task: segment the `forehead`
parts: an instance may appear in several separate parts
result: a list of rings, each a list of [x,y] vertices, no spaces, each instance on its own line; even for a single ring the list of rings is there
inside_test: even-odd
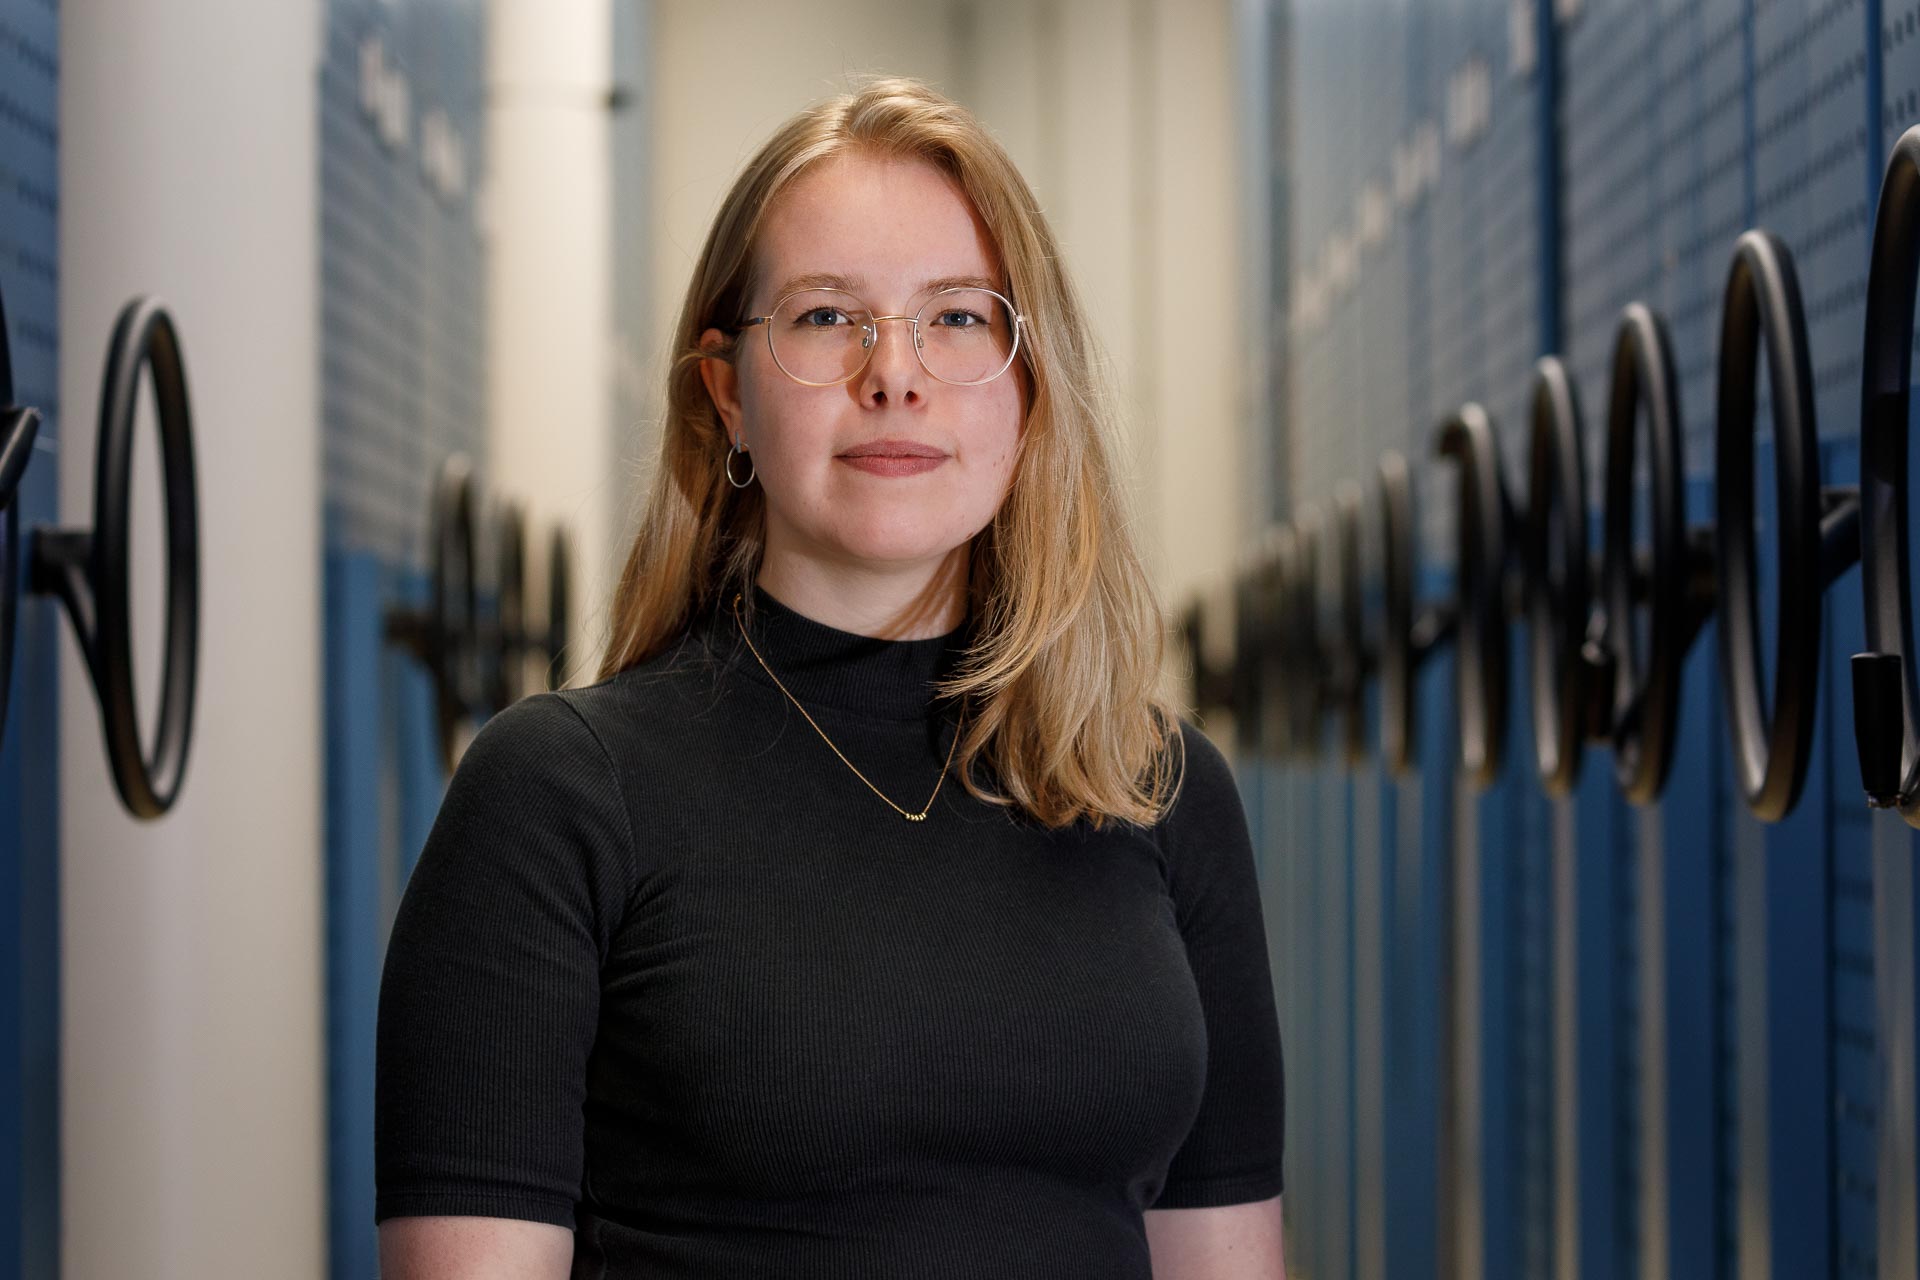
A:
[[[871,293],[875,302],[908,296],[940,281],[974,277],[1000,288],[1000,263],[987,226],[953,179],[926,161],[855,152],[825,161],[800,177],[778,196],[761,224],[756,291],[768,302],[800,278],[830,272]]]

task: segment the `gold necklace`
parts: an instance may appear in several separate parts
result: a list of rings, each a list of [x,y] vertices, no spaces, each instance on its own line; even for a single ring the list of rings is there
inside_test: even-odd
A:
[[[732,603],[732,611],[741,636],[763,669],[846,766],[872,791],[907,820],[916,822],[926,820],[951,764],[965,716],[964,707],[956,727],[946,763],[925,808],[917,813],[908,812],[885,795],[850,762],[767,665],[748,636],[740,615],[740,604],[744,593],[736,593]]]

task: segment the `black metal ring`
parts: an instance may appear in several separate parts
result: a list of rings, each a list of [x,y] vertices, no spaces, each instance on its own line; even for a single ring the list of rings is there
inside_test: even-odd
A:
[[[65,607],[86,660],[99,705],[110,772],[125,808],[138,818],[162,816],[177,799],[188,759],[196,681],[199,613],[198,525],[190,410],[180,345],[168,313],[156,299],[138,296],[120,311],[109,346],[101,395],[95,473],[93,527],[85,529],[34,528],[30,541],[29,591],[56,596]],[[131,492],[135,412],[141,366],[147,367],[154,387],[163,470],[166,516],[167,605],[162,689],[152,757],[142,752],[135,701],[130,590]]]
[[[1361,588],[1361,489],[1348,480],[1335,487],[1333,521],[1330,531],[1330,547],[1335,565],[1333,589],[1337,621],[1336,639],[1330,658],[1334,666],[1332,690],[1335,711],[1340,723],[1340,745],[1346,763],[1357,766],[1366,758],[1365,691],[1372,664],[1365,634]]]
[[[0,596],[0,736],[4,735],[10,695],[18,606],[19,582],[14,570],[19,544],[19,492],[37,436],[41,416],[35,408],[16,406],[11,366],[10,339],[6,323],[4,301],[0,299],[0,513]]]
[[[456,764],[459,729],[471,716],[479,682],[479,647],[477,642],[476,497],[471,465],[463,455],[449,457],[440,474],[430,512],[429,535],[433,558],[432,581],[433,618],[427,634],[428,664],[435,681],[437,722],[443,760],[450,772]]]
[[[1603,577],[1607,615],[1606,644],[1615,672],[1611,714],[1618,780],[1630,802],[1646,805],[1660,796],[1672,764],[1681,676],[1690,630],[1687,614],[1688,567],[1677,377],[1665,321],[1641,303],[1625,308],[1615,342],[1609,403]],[[1636,423],[1644,403],[1649,431],[1652,547],[1646,595],[1649,612],[1649,650],[1643,667],[1632,624],[1636,582],[1633,512]]]
[[[1813,385],[1803,306],[1792,257],[1786,245],[1767,231],[1749,230],[1738,240],[1724,295],[1716,417],[1718,610],[1720,663],[1736,778],[1747,806],[1764,821],[1778,821],[1796,804],[1809,766],[1820,675],[1818,662],[1824,582],[1821,559],[1820,471]],[[1771,721],[1762,695],[1753,488],[1757,361],[1763,338],[1770,384],[1775,456],[1780,586]]]
[[[476,496],[471,464],[463,454],[448,455],[436,477],[429,501],[430,603],[426,609],[390,606],[385,617],[385,638],[404,648],[426,667],[434,686],[437,742],[444,767],[451,773],[458,760],[461,730],[473,714],[481,692],[480,641],[478,634],[475,529]]]
[[[525,659],[530,648],[525,607],[525,521],[517,505],[502,502],[494,515],[494,598],[492,642],[490,646],[489,699],[492,709],[504,709],[525,694]]]
[[[1380,678],[1380,743],[1383,762],[1393,775],[1405,775],[1413,764],[1414,702],[1413,682],[1417,664],[1413,638],[1416,546],[1413,527],[1412,484],[1409,466],[1403,454],[1390,450],[1383,454],[1377,468],[1382,528],[1382,617],[1378,663]]]
[[[1260,738],[1274,755],[1287,755],[1295,751],[1294,672],[1291,627],[1292,580],[1296,570],[1297,551],[1295,533],[1290,525],[1281,525],[1271,534],[1271,544],[1255,583],[1255,628],[1259,672],[1255,679],[1260,691]]]
[[[1508,651],[1506,589],[1506,539],[1508,504],[1492,422],[1482,406],[1469,403],[1440,427],[1436,447],[1439,454],[1453,459],[1461,467],[1458,534],[1456,668],[1461,769],[1473,786],[1484,788],[1496,781],[1504,760],[1508,694]]]
[[[1290,676],[1288,682],[1289,734],[1297,755],[1317,760],[1324,746],[1323,714],[1329,702],[1330,687],[1319,627],[1319,604],[1321,592],[1320,548],[1326,533],[1324,512],[1316,505],[1303,510],[1296,519],[1294,533],[1294,565],[1287,584],[1286,626]]]
[[[552,532],[548,562],[548,621],[544,647],[548,660],[548,685],[550,690],[559,690],[565,686],[570,639],[571,557],[570,542],[564,529],[557,527]]]
[[[1862,369],[1861,505],[1860,530],[1866,643],[1872,652],[1854,658],[1856,729],[1862,775],[1872,804],[1897,808],[1909,824],[1920,828],[1920,706],[1916,705],[1909,577],[1907,478],[1910,384],[1917,271],[1920,261],[1920,125],[1905,131],[1893,148],[1881,187],[1870,256]],[[1880,673],[1869,688],[1861,678],[1876,669]]]
[[[1533,737],[1536,774],[1549,795],[1568,795],[1577,780],[1587,731],[1587,665],[1582,655],[1591,608],[1587,542],[1588,510],[1585,483],[1582,415],[1574,380],[1558,356],[1545,356],[1535,364],[1530,413],[1529,497],[1525,528],[1526,612],[1528,618]],[[1556,550],[1560,573],[1553,573]]]

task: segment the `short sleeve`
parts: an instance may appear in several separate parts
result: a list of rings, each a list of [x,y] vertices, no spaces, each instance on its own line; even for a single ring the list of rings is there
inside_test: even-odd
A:
[[[1208,1041],[1205,1090],[1198,1117],[1170,1163],[1163,1189],[1150,1209],[1210,1207],[1268,1199],[1281,1193],[1284,1132],[1284,1080],[1277,1010],[1257,874],[1246,816],[1230,767],[1216,745],[1197,728],[1182,721],[1187,761],[1181,790],[1160,829],[1176,917],[1202,1003]]]
[[[518,1217],[573,1228],[583,1169],[586,1071],[599,1020],[600,968],[631,890],[632,840],[625,804],[601,741],[562,694],[542,691],[488,718],[462,755],[397,911],[385,957],[377,1011],[375,1089],[375,1223],[403,1214]]]

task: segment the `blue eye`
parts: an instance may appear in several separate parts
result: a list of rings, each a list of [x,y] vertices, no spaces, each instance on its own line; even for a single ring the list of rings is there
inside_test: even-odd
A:
[[[937,327],[950,327],[954,328],[973,327],[987,323],[986,318],[974,312],[956,309],[942,312],[935,321]],[[951,318],[959,318],[962,323],[954,324],[946,323]]]
[[[830,307],[816,307],[802,313],[795,318],[796,325],[802,327],[836,327],[840,321],[851,322],[841,309]],[[823,323],[819,322],[819,317],[830,317]]]

